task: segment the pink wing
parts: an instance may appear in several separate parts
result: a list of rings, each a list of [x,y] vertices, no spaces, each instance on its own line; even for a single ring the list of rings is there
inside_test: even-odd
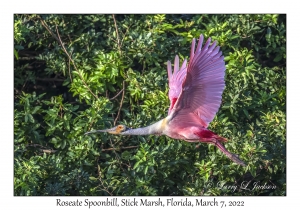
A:
[[[225,85],[224,79],[225,73],[225,63],[219,46],[216,47],[216,41],[210,46],[210,37],[202,49],[203,37],[201,34],[196,51],[194,51],[195,47],[195,39],[193,39],[191,49],[190,62],[188,66],[186,76],[182,86],[182,90],[177,101],[174,106],[172,113],[172,121],[184,124],[192,121],[196,122],[196,121],[206,128],[213,119],[220,106],[223,92]],[[197,121],[193,116],[191,119],[191,114],[197,117]]]
[[[180,94],[182,89],[182,84],[184,79],[186,75],[187,70],[186,66],[187,62],[185,58],[184,62],[179,70],[179,57],[176,55],[174,63],[174,70],[172,75],[172,68],[171,63],[172,62],[168,61],[167,65],[169,84],[169,93],[170,105],[169,112],[168,111],[169,115]]]

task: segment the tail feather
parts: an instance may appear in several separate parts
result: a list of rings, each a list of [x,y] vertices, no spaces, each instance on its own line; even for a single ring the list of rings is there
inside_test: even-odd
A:
[[[246,166],[246,163],[241,160],[238,155],[231,153],[223,146],[222,142],[227,142],[227,139],[223,137],[219,136],[215,133],[207,129],[205,129],[200,132],[196,133],[194,133],[200,137],[199,141],[205,143],[213,144],[219,148],[227,157],[236,163],[243,166]]]
[[[218,140],[220,142],[227,142],[227,139],[218,135],[215,133],[207,129],[204,129],[199,132],[195,133],[196,135],[200,137],[200,141],[205,142],[211,140]]]

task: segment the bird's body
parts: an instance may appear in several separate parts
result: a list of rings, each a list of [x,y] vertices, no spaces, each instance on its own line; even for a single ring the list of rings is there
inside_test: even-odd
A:
[[[237,155],[230,153],[226,149],[221,143],[228,140],[207,129],[208,125],[213,119],[221,104],[222,94],[225,87],[224,77],[225,75],[225,63],[222,54],[215,42],[210,46],[210,38],[202,48],[203,37],[201,34],[196,51],[195,49],[195,39],[193,39],[191,50],[190,59],[188,66],[186,59],[179,69],[179,60],[178,56],[175,57],[174,68],[174,72],[169,61],[167,65],[169,82],[169,92],[170,106],[167,117],[149,126],[141,128],[131,129],[123,125],[120,125],[110,129],[101,130],[89,132],[86,134],[98,132],[108,132],[112,134],[127,135],[166,135],[172,138],[183,140],[189,142],[200,142],[213,144],[219,148],[225,155],[238,164],[245,166],[245,163],[239,159]]]

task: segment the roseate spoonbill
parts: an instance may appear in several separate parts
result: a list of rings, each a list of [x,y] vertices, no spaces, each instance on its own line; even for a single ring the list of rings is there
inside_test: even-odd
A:
[[[211,39],[210,37],[202,48],[203,38],[201,34],[199,40],[196,50],[195,49],[196,42],[193,38],[191,47],[189,63],[187,67],[187,62],[186,58],[179,69],[179,56],[175,57],[173,73],[170,60],[167,65],[169,84],[169,92],[170,106],[167,117],[147,127],[133,129],[129,128],[124,125],[119,125],[113,128],[88,132],[86,134],[101,132],[107,132],[111,134],[128,135],[148,135],[152,134],[159,135],[166,135],[172,138],[183,140],[189,142],[200,142],[213,144],[219,148],[226,156],[239,165],[246,166],[244,162],[240,160],[238,156],[229,152],[222,144],[226,139],[207,129],[208,125],[213,119],[220,106],[222,95],[225,85],[224,79],[225,71],[225,63],[219,46],[216,46],[216,41],[210,45]]]

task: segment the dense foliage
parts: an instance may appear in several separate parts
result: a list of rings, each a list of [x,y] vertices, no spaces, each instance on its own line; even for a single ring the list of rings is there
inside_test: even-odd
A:
[[[14,189],[15,195],[213,195],[286,195],[286,15],[280,15],[90,15],[27,15],[15,15],[14,26]],[[119,136],[104,134],[85,136],[87,131],[112,127],[116,124],[124,124],[130,127],[143,127],[166,117],[169,104],[166,64],[167,60],[173,60],[177,53],[180,57],[181,61],[188,56],[192,38],[198,38],[200,34],[218,41],[226,61],[226,86],[221,107],[209,129],[230,140],[225,145],[230,152],[238,154],[248,165],[244,167],[239,166],[231,161],[213,145],[188,143],[163,136]],[[272,189],[253,188],[255,184],[261,186],[272,186]],[[248,182],[248,190],[241,188]],[[235,191],[229,186],[238,186]]]

